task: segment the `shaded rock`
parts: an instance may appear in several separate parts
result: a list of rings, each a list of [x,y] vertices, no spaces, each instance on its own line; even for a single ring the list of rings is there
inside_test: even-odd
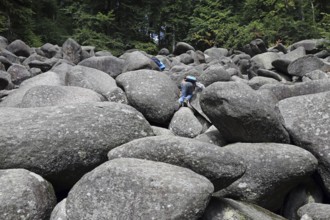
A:
[[[0,57],[0,62],[2,67],[3,65],[2,70],[5,71],[7,70],[5,69],[8,69],[12,64],[13,63],[6,58],[7,57],[1,56]]]
[[[238,143],[226,146],[223,148],[230,148],[235,155],[244,155],[242,162],[247,166],[247,169],[243,176],[228,187],[216,193],[217,196],[236,199],[242,201],[246,201],[251,202],[270,210],[278,210],[281,206],[287,193],[300,182],[305,178],[312,174],[316,169],[318,164],[316,159],[312,154],[305,150],[294,145],[270,143]]]
[[[216,145],[222,147],[226,145],[227,143],[224,138],[223,138],[221,134],[215,126],[211,126],[208,130],[201,134],[195,137],[195,139],[199,141]]]
[[[319,58],[324,58],[322,59],[329,57],[330,55],[330,51],[326,50],[323,50],[313,55]]]
[[[47,59],[44,61],[34,60],[30,62],[28,63],[30,64],[28,64],[30,68],[37,68],[41,69],[42,72],[46,72],[50,70],[53,66],[54,65],[55,65],[58,60],[57,58],[50,58],[52,59]]]
[[[251,56],[255,56],[255,55],[267,52],[267,49],[265,44],[263,40],[261,39],[255,39],[248,44],[243,46],[243,51]]]
[[[193,171],[208,178],[213,184],[216,191],[224,188],[242,176],[245,171],[245,167],[241,162],[240,156],[233,156],[230,148],[219,148],[218,146],[186,138],[169,136],[156,136],[154,137],[150,137],[138,139],[123,145],[112,150],[108,153],[108,157],[110,160],[116,158],[136,158],[157,161],[171,164],[191,169]]]
[[[257,71],[257,75],[260,76],[262,76],[272,78],[278,81],[282,81],[283,80],[281,76],[275,72],[268,70],[262,69],[258,69]]]
[[[271,63],[274,68],[277,69],[277,70],[282,72],[288,74],[288,66],[289,66],[291,62],[290,60],[282,59],[277,59],[275,60]]]
[[[1,71],[0,69],[0,90],[2,90],[6,89],[8,85],[9,85],[11,81],[11,77],[10,74],[4,71]]]
[[[33,77],[42,73],[41,69],[37,68],[31,68],[29,71],[32,77]]]
[[[54,207],[56,203],[56,199],[54,191],[52,185],[40,176],[27,170],[23,169],[7,169],[5,170],[0,170],[0,212],[3,219],[23,219],[27,220],[44,219],[49,219],[51,212]]]
[[[303,182],[293,189],[288,195],[282,208],[281,213],[285,218],[292,220],[300,220],[297,213],[298,209],[306,204],[315,203],[321,203],[323,200],[323,195],[322,191],[318,185],[311,179],[308,180]]]
[[[61,202],[56,205],[51,214],[50,219],[51,220],[69,220],[67,219],[66,208],[66,199],[63,199]]]
[[[7,72],[11,75],[11,79],[14,84],[18,85],[23,81],[31,77],[31,74],[25,66],[18,64],[14,64],[8,68]]]
[[[30,56],[30,52],[31,48],[26,44],[22,41],[20,40],[16,40],[12,42],[5,48],[9,51],[17,56],[29,57]]]
[[[201,83],[205,85],[205,87],[206,87],[215,82],[222,81],[230,81],[230,74],[220,65],[213,65],[208,68],[200,75],[199,80]]]
[[[3,124],[0,128],[0,148],[2,153],[0,155],[0,168],[3,169],[18,167],[28,169],[41,175],[52,183],[57,191],[69,189],[83,175],[103,162],[107,160],[106,155],[109,150],[137,138],[153,135],[152,129],[143,116],[133,108],[126,105],[110,102],[99,102],[95,103],[89,103],[72,105],[22,109],[18,108],[0,108],[0,120]]]
[[[173,52],[174,55],[180,55],[187,52],[188,50],[192,50],[195,51],[194,47],[187,43],[183,42],[178,42],[175,47],[175,48]]]
[[[61,49],[58,45],[54,45],[49,43],[44,44],[41,48],[40,48],[44,53],[47,58],[53,58],[51,57],[61,58],[62,56]]]
[[[29,67],[29,64],[34,61],[40,61],[42,63],[46,61],[47,59],[48,58],[39,55],[35,53],[32,54],[24,60],[22,64],[25,66]]]
[[[82,49],[80,45],[74,40],[70,38],[63,43],[62,47],[63,59],[67,60],[75,64],[78,64],[81,60],[81,55]]]
[[[169,125],[169,129],[176,135],[178,136],[194,138],[202,132],[203,128],[202,124],[199,121],[194,115],[194,114],[190,108],[185,107],[181,107],[173,116]]]
[[[42,85],[33,87],[26,91],[26,92],[19,107],[23,108],[40,107],[60,105],[64,105],[78,103],[93,102],[97,102],[104,101],[104,97],[97,93],[92,90],[78,87],[70,86],[57,86]]]
[[[146,117],[146,119],[152,122],[160,124],[168,124],[174,113],[178,107],[178,95],[179,91],[178,88],[170,78],[164,73],[158,71],[148,70],[138,70],[124,73],[117,77],[116,80],[117,84],[125,91],[129,104],[136,108],[139,111]]]
[[[266,84],[276,84],[280,83],[276,80],[275,79],[261,76],[257,76],[255,77],[254,77],[248,81],[248,85],[255,90],[257,90],[262,86]]]
[[[193,58],[190,54],[186,53],[183,53],[179,55],[180,61],[180,62],[185,64],[187,65],[193,63],[194,63],[194,59]]]
[[[162,55],[166,56],[170,54],[169,50],[166,48],[162,48],[158,53],[158,55]]]
[[[291,97],[304,95],[311,94],[319,93],[327,91],[330,91],[330,80],[326,79],[322,80],[318,80],[305,82],[292,85],[278,84],[266,84],[259,89],[264,90],[262,89],[269,90],[277,99],[278,100],[282,100]]]
[[[155,135],[157,136],[168,135],[173,135],[174,137],[174,134],[171,130],[164,128],[156,126],[151,126],[151,128],[152,128]]]
[[[288,67],[288,73],[291,75],[295,76],[299,76],[301,77],[310,72],[314,70],[321,69],[324,64],[320,59],[312,55],[309,55],[302,57],[290,63],[290,64]]]
[[[216,198],[212,197],[210,203],[206,209],[203,216],[200,220],[236,220],[240,219],[259,220],[284,220],[286,219],[254,204],[243,202],[236,201],[231,199],[221,198]]]
[[[187,169],[163,163],[144,160],[124,158],[125,159],[115,159],[103,164],[84,176],[73,188],[69,193],[66,204],[68,219],[77,220],[133,219],[135,218],[146,219],[180,219],[184,220],[197,219],[201,216],[210,198],[213,188],[212,184],[205,178]]]
[[[323,92],[325,93],[314,94],[289,98],[279,102],[279,108],[284,119],[284,124],[290,135],[294,144],[303,148],[311,152],[319,161],[318,172],[320,175],[326,191],[329,196],[330,194],[330,152],[329,143],[330,139],[329,135],[330,131],[330,117],[329,113],[330,97],[330,92]]]
[[[16,55],[9,51],[5,49],[1,49],[0,52],[0,56],[3,56],[4,57],[12,63],[18,63],[19,65],[20,61],[20,60]]]
[[[203,111],[209,118],[223,136],[228,142],[269,142],[290,143],[289,136],[282,124],[282,118],[275,106],[276,100],[268,95],[256,91],[247,85],[242,83],[228,82],[224,83],[220,82],[216,82],[209,86],[203,91],[200,99],[200,103]]]
[[[116,77],[120,74],[122,73],[125,61],[116,57],[112,56],[101,56],[97,57],[91,57],[80,62],[78,65],[80,65],[97,69],[106,73],[115,78]]]

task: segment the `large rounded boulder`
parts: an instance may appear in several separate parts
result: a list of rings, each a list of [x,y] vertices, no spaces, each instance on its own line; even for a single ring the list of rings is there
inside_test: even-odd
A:
[[[24,168],[39,174],[51,182],[56,190],[68,189],[84,174],[97,166],[107,160],[107,155],[108,151],[134,139],[153,135],[150,125],[140,113],[130,106],[111,102],[97,102],[71,105],[33,108],[0,108],[1,133],[0,140],[0,169],[15,168]]]
[[[49,219],[52,210],[56,203],[56,197],[52,185],[40,176],[25,169],[5,169],[0,171],[0,207],[1,219],[6,220],[24,219],[25,220]]]
[[[203,111],[217,128],[219,131],[228,142],[266,142],[289,143],[290,141],[289,136],[282,124],[282,119],[275,105],[277,101],[272,99],[269,95],[255,91],[249,86],[243,83],[229,82],[226,83],[218,82],[207,87],[203,92],[201,96],[200,103]]]
[[[330,92],[326,92],[322,93],[314,94],[289,98],[279,102],[279,107],[284,119],[285,125],[292,138],[293,143],[309,151],[318,159],[319,163],[318,171],[320,175],[326,191],[329,196],[330,194],[330,148],[329,144],[330,140],[330,116],[329,112],[330,100]]]
[[[129,158],[137,158],[163,162],[191,169],[195,172],[208,178],[213,184],[215,188],[215,191],[219,190],[227,186],[243,175],[245,171],[245,167],[241,162],[241,157],[232,153],[230,148],[221,148],[215,145],[201,142],[196,140],[186,138],[170,136],[157,136],[153,137],[148,137],[134,140],[112,150],[108,154],[108,158],[111,159],[124,157]]]
[[[179,89],[171,79],[164,73],[156,71],[150,70],[138,70],[124,73],[117,77],[116,81],[121,88],[123,88],[127,96],[128,103],[139,111],[151,122],[162,124],[168,124],[174,113],[178,107]]]
[[[100,102],[105,100],[104,97],[97,93],[92,90],[78,87],[70,86],[57,86],[39,85],[41,86],[36,86],[26,91],[26,92],[19,107],[23,108],[40,107],[60,105],[64,105],[77,103],[96,102]]]
[[[137,159],[125,158],[112,160],[101,165],[80,179],[69,193],[66,203],[66,207],[68,219],[73,220],[96,220],[119,219],[173,219],[188,220],[197,219],[201,216],[209,201],[213,188],[212,184],[206,178],[195,173],[187,169],[164,163]]]
[[[234,154],[244,157],[242,161],[247,167],[247,169],[243,176],[228,187],[218,192],[216,196],[238,199],[236,200],[251,202],[270,210],[276,211],[282,206],[284,199],[288,192],[306,178],[307,178],[316,170],[318,163],[315,157],[307,151],[294,145],[271,143],[238,143],[226,146],[223,148],[230,148]]]

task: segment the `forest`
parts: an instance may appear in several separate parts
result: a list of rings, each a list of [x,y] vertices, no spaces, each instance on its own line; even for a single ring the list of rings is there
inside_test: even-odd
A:
[[[167,48],[171,51],[176,43],[182,41],[189,43],[197,49],[202,50],[215,46],[235,49],[239,49],[245,44],[256,38],[262,38],[269,46],[280,40],[286,45],[303,39],[320,38],[330,39],[330,7],[329,0],[96,0],[0,0],[0,35],[5,37],[10,41],[20,39],[37,48],[46,42],[61,45],[69,36],[82,45],[93,45],[98,50],[109,50],[115,55],[120,55],[126,50],[133,48],[146,51],[151,54],[157,53],[160,48]]]

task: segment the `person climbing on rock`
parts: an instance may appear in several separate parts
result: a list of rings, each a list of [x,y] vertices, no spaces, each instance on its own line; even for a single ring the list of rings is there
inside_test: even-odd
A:
[[[188,106],[189,102],[191,99],[196,88],[200,89],[198,90],[202,90],[206,87],[204,85],[198,82],[197,83],[196,77],[192,76],[186,76],[182,81],[180,86],[181,88],[181,94],[179,100],[179,104],[180,102],[181,106]]]

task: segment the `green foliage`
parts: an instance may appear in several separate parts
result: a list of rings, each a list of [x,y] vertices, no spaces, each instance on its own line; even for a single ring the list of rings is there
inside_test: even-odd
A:
[[[133,42],[134,48],[138,49],[139,50],[144,51],[149,54],[155,54],[153,55],[157,54],[158,50],[157,45],[155,43],[149,42],[146,43],[137,41],[138,42]]]

